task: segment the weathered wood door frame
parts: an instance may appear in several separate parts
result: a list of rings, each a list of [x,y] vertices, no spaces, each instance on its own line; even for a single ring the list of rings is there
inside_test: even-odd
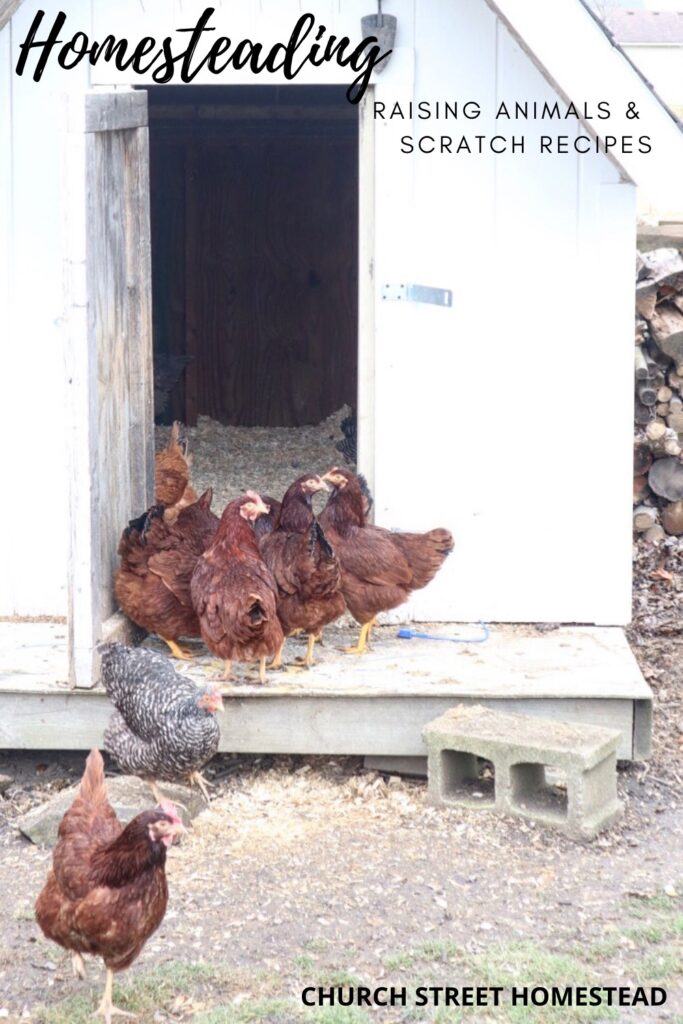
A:
[[[73,99],[69,108],[66,159],[67,216],[65,265],[68,300],[66,350],[69,403],[70,525],[68,600],[70,686],[91,687],[98,676],[96,647],[115,608],[112,590],[112,572],[122,517],[137,514],[149,505],[152,497],[153,467],[153,392],[149,207],[149,160],[146,91],[121,90],[112,92],[95,91]]]
[[[114,487],[103,461],[101,427],[101,397],[109,382],[101,379],[103,350],[112,342],[103,326],[107,297],[97,293],[101,264],[107,261],[106,242],[97,231],[98,213],[111,198],[102,193],[107,181],[100,154],[104,132],[123,133],[127,187],[112,201],[121,202],[120,216],[125,222],[127,319],[124,328],[128,359],[129,432],[130,474],[118,482],[117,504],[133,516],[152,502],[154,443],[151,266],[149,208],[149,147],[146,91],[125,89],[112,92],[94,91],[74,100],[69,109],[66,173],[69,200],[65,262],[68,296],[66,353],[69,388],[70,527],[68,599],[70,685],[92,687],[98,676],[97,643],[111,631],[113,604],[111,600],[111,558],[117,542],[104,515]],[[375,343],[374,220],[374,126],[371,112],[374,89],[369,88],[359,109],[358,346],[358,463],[372,487],[374,476],[374,347]],[[110,437],[114,449],[124,442],[122,437]]]
[[[357,406],[358,468],[365,476],[371,488],[374,489],[375,469],[375,261],[375,139],[373,111],[374,87],[369,86],[360,104],[358,127],[359,134],[358,147],[359,172],[358,177],[359,198],[358,205],[358,256],[359,262],[358,285],[358,321]]]

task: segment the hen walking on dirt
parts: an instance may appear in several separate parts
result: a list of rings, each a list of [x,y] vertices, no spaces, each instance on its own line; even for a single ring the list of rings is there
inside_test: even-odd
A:
[[[104,735],[104,747],[116,760],[121,770],[149,781],[157,801],[161,799],[155,780],[179,781],[198,785],[208,803],[209,795],[201,769],[216,753],[220,739],[220,730],[215,715],[224,709],[221,694],[211,687],[199,688],[190,680],[179,675],[166,657],[142,648],[133,648],[118,644],[108,644],[102,648],[102,682],[116,709],[111,718]]]
[[[165,867],[167,849],[184,829],[173,805],[167,801],[159,808],[143,812],[123,828],[108,800],[102,758],[98,750],[92,750],[88,757],[79,793],[61,821],[51,871],[35,905],[36,919],[45,936],[71,952],[74,973],[80,977],[85,975],[83,954],[102,956],[107,970],[104,994],[97,1013],[109,1024],[113,1014],[132,1016],[115,1008],[112,1003],[113,974],[130,966],[139,954],[147,940],[160,925],[166,911],[168,896]]]

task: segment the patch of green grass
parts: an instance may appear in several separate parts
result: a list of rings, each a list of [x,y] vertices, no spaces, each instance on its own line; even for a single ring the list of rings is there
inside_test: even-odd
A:
[[[336,1006],[332,1007],[323,1007],[317,1008],[305,1017],[307,1024],[369,1024],[371,1019],[368,1013],[356,1007],[347,1007]]]
[[[20,907],[15,910],[13,914],[13,919],[16,921],[35,921],[35,916],[34,909],[31,907]]]
[[[387,955],[382,962],[386,970],[392,972],[409,969],[414,966],[418,956],[414,950],[404,950],[397,953]]]
[[[653,912],[668,912],[677,910],[680,904],[680,900],[664,893],[660,893],[650,896],[636,897],[632,896],[627,898],[625,905],[628,913],[632,916],[638,918],[648,917],[652,916]]]
[[[315,982],[317,986],[326,987],[334,987],[338,986],[349,987],[354,987],[364,983],[357,976],[343,969],[328,968],[317,974]]]
[[[383,961],[384,968],[390,971],[407,970],[413,967],[418,961],[427,962],[443,962],[462,958],[462,948],[450,940],[431,939],[424,942],[415,947],[387,955]]]
[[[330,945],[330,941],[323,937],[315,937],[306,941],[303,946],[304,949],[310,952],[317,953],[321,953],[326,951]]]
[[[607,934],[590,945],[576,950],[576,954],[580,959],[584,960],[588,963],[596,963],[597,961],[608,960],[621,950],[622,946],[622,938],[620,933],[616,932],[612,934]]]
[[[480,985],[496,985],[508,989],[513,986],[541,987],[586,985],[599,983],[592,971],[574,955],[551,952],[530,942],[512,942],[492,946],[484,953],[471,957],[468,966],[468,973]],[[616,1010],[605,1007],[566,1007],[509,1005],[506,995],[500,1007],[492,1011],[498,1024],[556,1024],[560,1018],[564,1024],[596,1024],[617,1018]],[[459,1021],[455,1015],[452,1021]]]
[[[471,958],[470,963],[475,976],[484,978],[489,985],[538,985],[585,984],[590,981],[591,975],[586,965],[576,957],[570,954],[551,952],[530,942],[510,942],[492,946],[484,953]]]
[[[656,981],[673,977],[683,973],[683,966],[680,950],[658,949],[651,952],[644,957],[638,968],[638,976],[640,980]]]
[[[443,961],[455,959],[462,956],[462,948],[450,940],[434,940],[426,940],[417,947],[417,953],[420,959],[432,961]]]
[[[289,1024],[302,1018],[300,1013],[292,1000],[283,998],[266,998],[264,999],[246,999],[235,1006],[220,1006],[194,1016],[192,1024]]]
[[[199,994],[209,983],[212,988],[228,981],[229,973],[226,969],[201,962],[192,963],[175,962],[160,965],[127,980],[115,981],[113,993],[114,1006],[140,1014],[152,1014],[179,995]],[[64,1000],[55,1006],[39,1008],[35,1019],[41,1024],[85,1024],[90,1021],[102,995],[104,984],[104,974],[99,972],[99,985],[89,984],[89,993],[80,993]],[[85,965],[91,979],[96,976],[90,964]]]
[[[659,924],[648,923],[639,927],[628,929],[624,934],[635,942],[642,945],[646,944],[651,945],[656,945],[661,943],[667,937],[667,930],[663,925]]]
[[[301,971],[305,973],[310,971],[314,968],[315,962],[313,958],[308,954],[305,953],[296,955],[293,959],[294,965]]]

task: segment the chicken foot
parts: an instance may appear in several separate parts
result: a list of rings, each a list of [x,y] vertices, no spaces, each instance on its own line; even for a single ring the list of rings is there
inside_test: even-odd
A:
[[[161,792],[158,787],[156,780],[148,780],[151,789],[157,804],[161,805],[166,799]],[[188,811],[186,806],[178,800],[174,798],[173,803],[182,808],[183,810]]]
[[[212,784],[210,783],[200,771],[194,771],[190,774],[189,779],[190,785],[194,785],[196,784],[202,793],[207,803],[210,804],[210,797],[208,789]]]
[[[237,679],[232,670],[232,659],[225,659],[223,672],[219,675],[213,675],[210,677],[213,681],[228,682],[236,682]],[[227,693],[228,691],[222,691],[222,693]]]
[[[344,648],[344,653],[355,654],[362,654],[366,652],[371,631],[376,623],[376,619],[374,618],[362,626],[360,632],[358,641],[356,646]]]
[[[181,660],[193,660],[192,652],[180,647],[174,640],[163,637],[162,638],[169,648],[174,658]]]
[[[94,1012],[93,1016],[103,1016],[106,1024],[111,1024],[111,1020],[112,1016],[119,1016],[131,1018],[135,1018],[135,1014],[120,1009],[114,1006],[112,1001],[113,983],[113,971],[107,967],[105,990],[102,1000],[98,1009]]]
[[[297,660],[297,664],[304,667],[309,668],[314,664],[314,658],[313,654],[315,643],[318,638],[315,634],[309,633],[308,638],[306,655],[302,658]]]
[[[75,977],[77,977],[82,980],[85,980],[86,976],[85,965],[82,955],[78,952],[72,952],[72,971]]]

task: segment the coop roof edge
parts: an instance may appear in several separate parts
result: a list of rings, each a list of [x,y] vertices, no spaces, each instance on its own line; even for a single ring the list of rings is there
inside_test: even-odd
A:
[[[556,0],[551,4],[539,4],[534,0],[485,0],[486,4],[507,28],[548,81],[565,99],[578,105],[598,99],[613,100],[611,119],[600,122],[582,120],[583,124],[592,135],[651,135],[654,148],[650,154],[609,152],[609,156],[626,180],[645,187],[652,193],[658,192],[679,197],[682,189],[670,164],[683,160],[683,125],[585,0]],[[637,120],[626,118],[628,102],[634,102],[640,116]]]

